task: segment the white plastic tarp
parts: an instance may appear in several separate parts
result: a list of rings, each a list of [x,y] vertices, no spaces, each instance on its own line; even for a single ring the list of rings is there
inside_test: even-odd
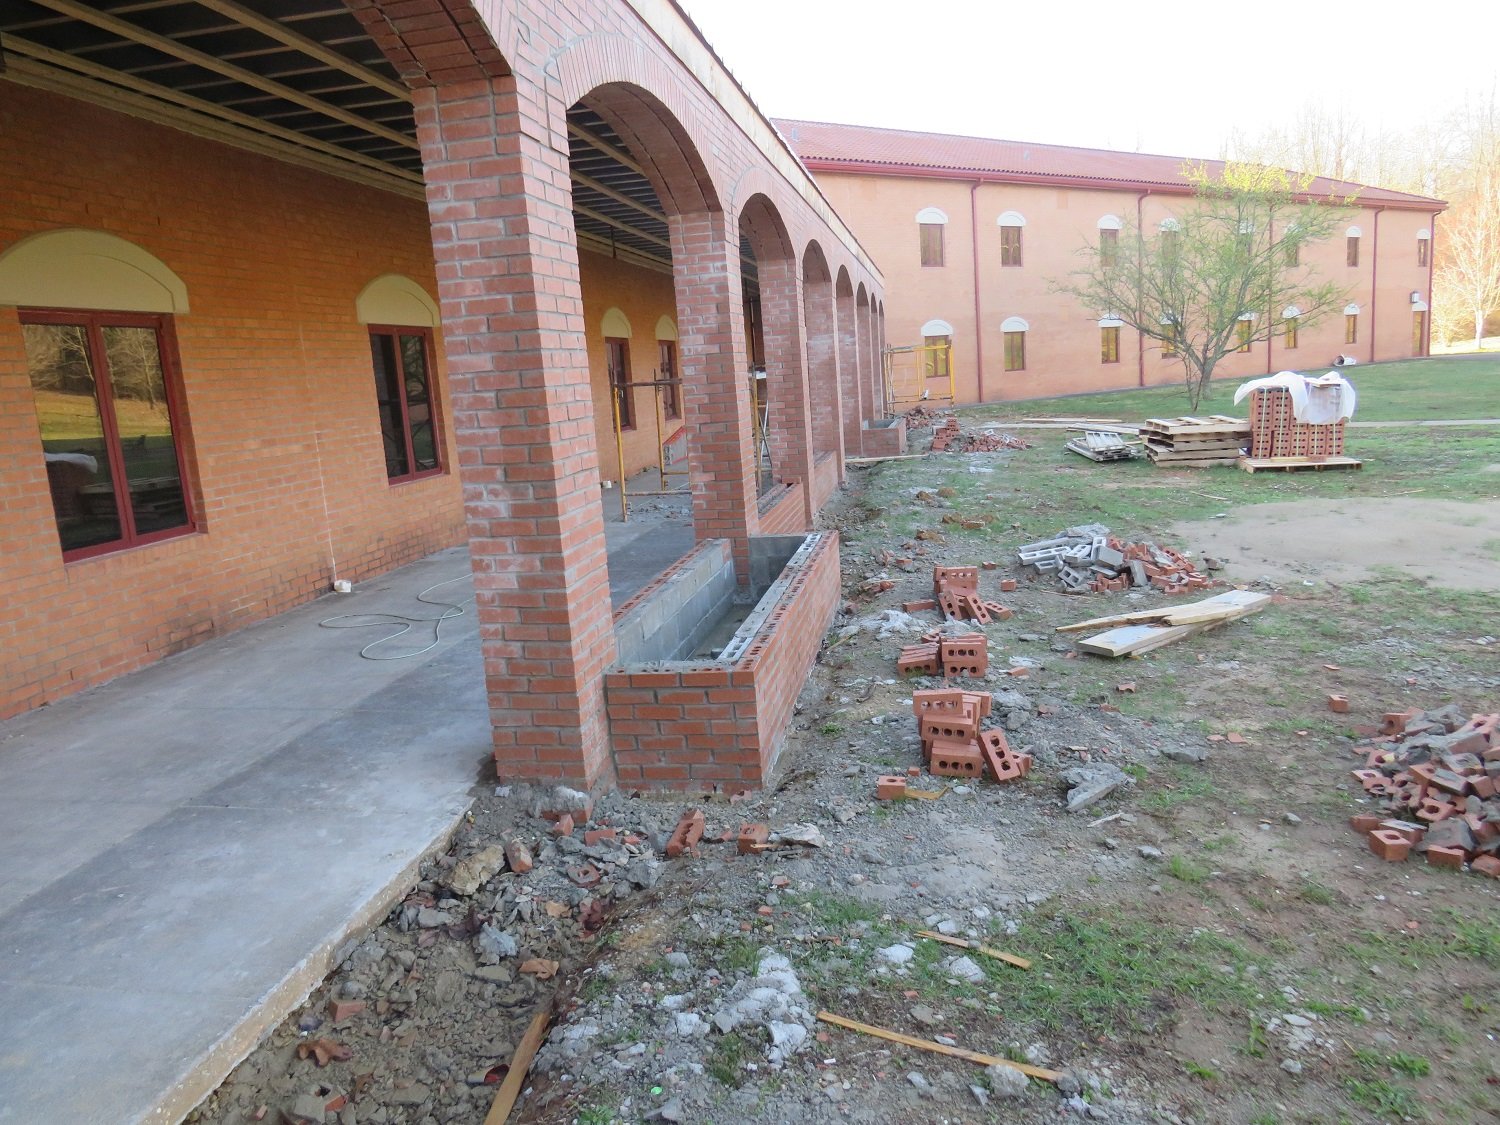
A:
[[[1352,418],[1356,404],[1356,394],[1354,386],[1334,371],[1312,379],[1292,371],[1283,371],[1274,375],[1251,381],[1238,388],[1234,398],[1236,404],[1257,389],[1282,388],[1292,396],[1294,418],[1299,422],[1317,425],[1331,424],[1339,420]]]

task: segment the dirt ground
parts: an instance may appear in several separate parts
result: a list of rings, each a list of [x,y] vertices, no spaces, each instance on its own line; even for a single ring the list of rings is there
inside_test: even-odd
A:
[[[1336,581],[1356,580],[1387,569],[1447,587],[1500,592],[1500,506],[1424,500],[1413,497],[1308,500],[1241,507],[1219,520],[1180,524],[1172,529],[1178,539],[1229,562],[1231,577],[1249,581],[1267,575],[1278,582],[1314,576]]]
[[[927,458],[858,471],[822,522],[841,531],[846,602],[809,680],[771,788],[742,799],[606,795],[571,837],[555,838],[538,812],[566,796],[481,786],[471,823],[408,898],[190,1120],[230,1124],[325,1107],[325,1123],[479,1123],[533,1013],[548,1010],[551,1028],[512,1120],[535,1123],[1046,1122],[1073,1117],[1119,1122],[1273,1125],[1390,1121],[1500,1122],[1500,884],[1472,874],[1379,862],[1347,820],[1373,807],[1350,778],[1363,725],[1406,706],[1500,711],[1500,620],[1493,599],[1495,512],[1480,505],[1345,501],[1262,505],[1194,525],[1112,530],[1226,560],[1225,576],[1278,596],[1264,613],[1125,663],[1079,655],[1055,625],[1162,602],[1154,593],[1073,598],[1026,576],[1013,560],[1019,533],[1003,513],[1053,500],[1025,451]],[[981,589],[1016,613],[987,627],[990,656],[991,721],[1036,762],[1028,779],[1005,785],[920,776],[937,800],[876,801],[875,778],[922,765],[910,692],[935,682],[895,678],[896,653],[938,618],[900,613],[901,603],[931,596],[931,566],[986,563]],[[818,1019],[820,1011],[1062,1073],[1055,1084],[855,1033]],[[486,871],[471,894],[452,888],[455,866],[511,833],[532,845],[532,872]],[[741,856],[732,841],[742,823],[815,827],[818,843]],[[1064,772],[1081,766],[1119,769],[1122,785],[1083,812],[1067,812]],[[708,828],[696,855],[665,859],[666,836],[687,808],[703,810]],[[919,936],[926,929],[1029,959],[1029,969]],[[1394,567],[1426,568],[1387,599],[1388,587],[1347,585]],[[984,532],[960,533],[941,517],[980,509],[995,513]],[[319,1039],[348,1054],[321,1067],[297,1054]],[[334,997],[366,1005],[334,1022]],[[1349,697],[1351,714],[1330,714],[1325,696]],[[616,834],[589,844],[582,832],[602,826]]]

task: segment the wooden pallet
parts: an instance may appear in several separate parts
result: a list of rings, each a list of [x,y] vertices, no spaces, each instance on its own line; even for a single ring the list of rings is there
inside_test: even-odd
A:
[[[1119,434],[1109,432],[1089,431],[1080,438],[1073,439],[1066,443],[1066,448],[1095,462],[1104,462],[1130,459],[1134,457],[1142,444],[1139,440],[1124,441]]]
[[[1319,471],[1331,469],[1361,469],[1362,462],[1351,457],[1340,455],[1321,457],[1283,457],[1263,458],[1241,457],[1236,462],[1240,468],[1249,473],[1268,471]]]

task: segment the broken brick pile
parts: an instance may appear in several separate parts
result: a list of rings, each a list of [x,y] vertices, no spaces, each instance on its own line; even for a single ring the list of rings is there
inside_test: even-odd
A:
[[[1367,794],[1380,801],[1388,818],[1368,814],[1354,817],[1351,826],[1366,835],[1372,852],[1388,862],[1403,862],[1412,850],[1424,853],[1428,865],[1461,870],[1467,862],[1471,870],[1500,880],[1500,713],[1467,715],[1454,705],[1431,711],[1411,710],[1386,714],[1380,732],[1355,748],[1365,759],[1365,766],[1352,772]]]
[[[970,566],[953,567],[935,566],[933,570],[934,599],[903,604],[903,610],[909,613],[938,608],[948,620],[971,620],[982,625],[997,620],[1006,620],[1013,616],[1012,610],[997,602],[983,600],[979,592],[979,568]]]
[[[920,643],[903,647],[897,662],[897,670],[902,676],[914,674],[942,675],[946,678],[980,678],[988,674],[988,659],[987,638],[981,633],[950,635],[934,630],[922,635]]]
[[[1095,524],[1066,529],[1053,538],[1018,547],[1017,560],[1041,573],[1053,573],[1066,592],[1072,593],[1125,591],[1133,587],[1153,587],[1164,594],[1176,595],[1213,587],[1216,581],[1200,571],[1179,551],[1150,542],[1130,543],[1111,535],[1107,527]]]
[[[1032,768],[1032,756],[1012,751],[1003,731],[982,729],[982,723],[989,716],[993,700],[990,695],[953,689],[915,691],[912,704],[928,772],[936,776],[976,779],[987,773],[995,782],[1009,782],[1025,777]],[[893,776],[879,778],[876,796],[904,796],[905,779]]]
[[[955,452],[996,452],[1009,449],[1031,449],[1031,443],[1012,434],[983,431],[976,433],[964,433],[957,418],[949,416],[940,427],[935,425],[931,447],[932,452],[950,451]]]

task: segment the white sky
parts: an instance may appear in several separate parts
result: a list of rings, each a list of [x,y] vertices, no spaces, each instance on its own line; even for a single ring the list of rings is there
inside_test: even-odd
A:
[[[1322,3],[1247,7],[1216,0],[985,2],[942,0],[680,0],[727,65],[767,115],[1198,157],[1217,157],[1230,127],[1250,135],[1291,118],[1307,103],[1348,111],[1370,133],[1404,130],[1458,106],[1466,94],[1492,91],[1500,69],[1482,0],[1441,0],[1423,5]]]

